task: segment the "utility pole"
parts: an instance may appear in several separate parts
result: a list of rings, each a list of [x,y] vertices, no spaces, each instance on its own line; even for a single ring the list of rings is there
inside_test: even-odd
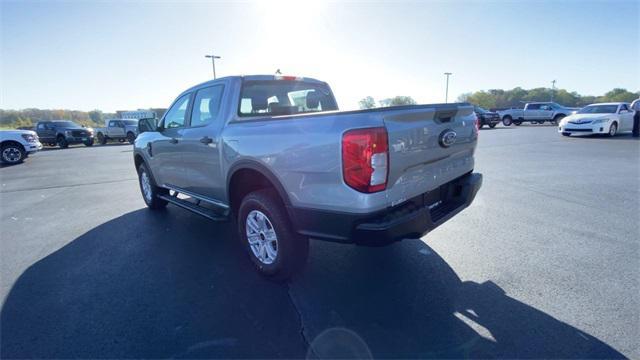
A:
[[[448,103],[448,94],[449,80],[449,76],[453,74],[449,72],[445,72],[444,75],[446,75],[446,88],[445,99],[445,103]]]
[[[556,81],[555,79],[550,83],[552,83],[551,96],[551,102],[555,101],[554,100],[555,86]]]
[[[205,58],[210,58],[212,62],[213,73],[214,81],[216,78],[215,61],[215,59],[219,59],[222,57],[211,54],[212,55],[205,55]]]

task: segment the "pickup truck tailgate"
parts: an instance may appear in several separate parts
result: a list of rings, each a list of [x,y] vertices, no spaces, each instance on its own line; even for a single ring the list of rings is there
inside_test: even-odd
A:
[[[477,140],[477,131],[475,127],[475,117],[472,106],[468,104],[436,104],[410,110],[406,109],[388,112],[382,117],[388,132],[390,165],[387,189],[388,205],[396,205],[408,199],[432,190],[474,169],[473,156]]]

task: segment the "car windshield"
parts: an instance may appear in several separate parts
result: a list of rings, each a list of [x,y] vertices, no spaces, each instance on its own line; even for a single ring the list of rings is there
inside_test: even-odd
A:
[[[245,117],[252,116],[269,116],[286,115],[333,110],[337,110],[337,105],[331,92],[326,84],[313,82],[280,80],[268,80],[264,81],[244,81],[241,92],[241,100],[239,110],[239,116]]]
[[[133,126],[137,126],[138,122],[138,120],[124,120],[122,121],[126,124],[125,125]]]
[[[590,105],[578,111],[578,113],[583,114],[605,114],[616,113],[618,106],[619,105]]]
[[[81,128],[82,126],[74,122],[70,121],[57,121],[53,123],[53,124],[58,127],[77,128]]]

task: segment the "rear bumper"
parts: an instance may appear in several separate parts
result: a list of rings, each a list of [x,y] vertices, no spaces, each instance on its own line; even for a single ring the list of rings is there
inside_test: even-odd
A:
[[[470,205],[473,201],[482,184],[482,175],[477,173],[469,173],[446,184],[432,191],[415,197],[399,205],[369,214],[357,214],[326,211],[292,207],[288,208],[294,229],[301,235],[316,239],[345,243],[351,243],[374,246],[383,245],[407,238],[419,238],[442,224]]]

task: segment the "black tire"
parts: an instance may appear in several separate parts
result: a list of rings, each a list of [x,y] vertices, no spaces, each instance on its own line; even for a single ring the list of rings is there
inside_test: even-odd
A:
[[[561,123],[560,122],[565,116],[566,115],[559,114],[557,115],[553,118],[553,123],[557,125]]]
[[[491,129],[495,128],[497,125],[497,123],[490,123],[489,126]]]
[[[567,132],[562,132],[562,135],[568,137],[572,134],[569,133]]]
[[[97,136],[98,141],[101,145],[105,145],[107,143],[107,139],[102,133],[98,133]]]
[[[58,136],[57,141],[57,145],[62,149],[68,148],[69,145],[64,136]]]
[[[94,139],[91,139],[85,142],[84,143],[85,146],[90,147],[94,145]]]
[[[617,122],[613,122],[611,125],[607,134],[608,137],[612,137],[616,135],[618,130],[618,127]]]
[[[0,160],[2,164],[8,164],[12,165],[22,163],[27,156],[27,155],[24,149],[20,144],[16,143],[9,143],[2,146],[0,150]]]
[[[161,188],[157,186],[151,174],[146,165],[147,164],[142,163],[138,168],[138,172],[139,184],[142,196],[144,201],[148,208],[155,210],[165,208],[168,203],[167,201],[159,198],[158,195],[165,195],[169,193],[168,189]],[[150,189],[150,195],[146,196],[143,184],[143,179],[145,173],[148,178]]]
[[[275,281],[284,281],[302,269],[306,262],[309,250],[309,239],[298,235],[293,230],[283,204],[275,190],[270,188],[256,191],[245,196],[241,203],[238,214],[237,223],[239,234],[239,239],[255,267],[261,274]],[[274,231],[276,238],[275,246],[276,254],[275,259],[270,263],[266,263],[258,258],[249,242],[246,228],[249,215],[255,214],[254,210],[266,216],[265,224],[271,224],[268,228]],[[260,231],[260,237],[265,240],[264,234]],[[274,247],[266,243],[263,247],[271,246],[272,252]]]
[[[502,122],[504,126],[511,126],[511,125],[513,122],[512,117],[507,115],[503,117]]]
[[[52,143],[48,143],[49,146],[54,147],[56,146],[56,143],[54,142],[50,142]]]
[[[517,120],[513,121],[513,124],[517,126],[519,126],[523,123],[522,122],[521,120]]]
[[[135,134],[131,133],[133,132],[128,132],[127,135],[127,140],[130,144],[134,144],[136,138]]]

